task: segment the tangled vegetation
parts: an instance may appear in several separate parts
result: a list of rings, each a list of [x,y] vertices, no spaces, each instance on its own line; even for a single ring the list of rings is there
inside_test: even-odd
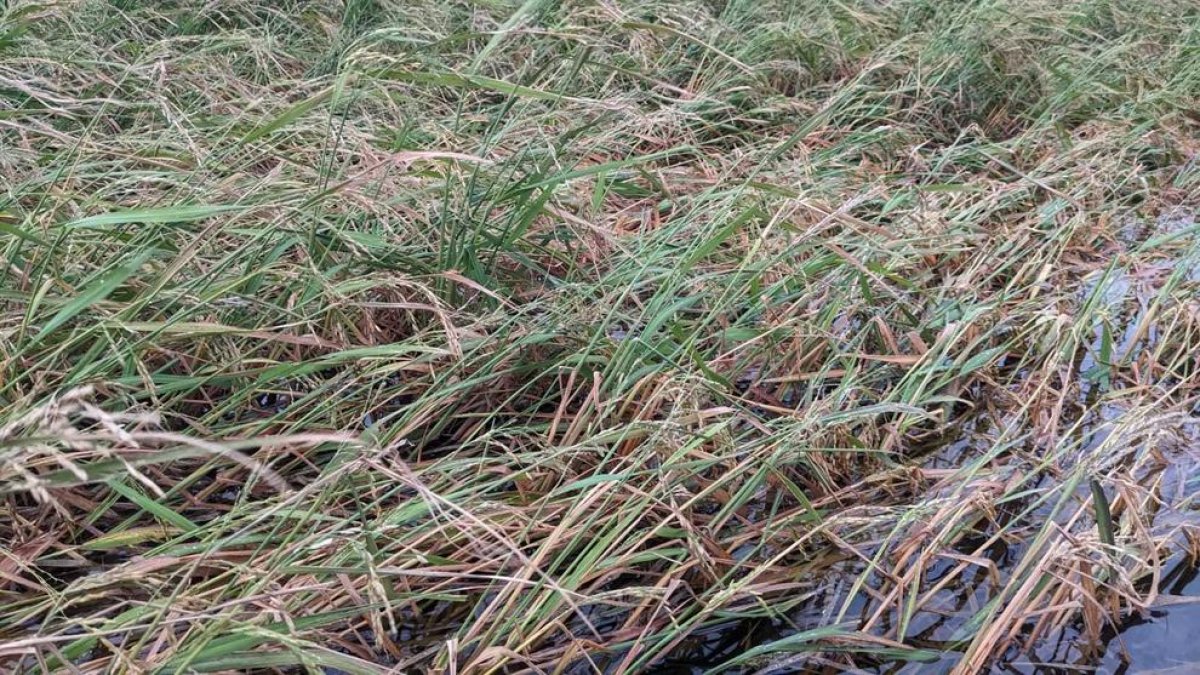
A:
[[[24,672],[420,672],[459,673],[806,672],[926,667],[967,674],[1015,660],[1045,660],[1045,646],[1070,635],[1056,661],[1088,665],[1116,625],[1154,605],[1164,566],[1196,550],[1200,352],[1200,6],[1192,0],[229,0],[9,0],[0,14],[0,670]]]

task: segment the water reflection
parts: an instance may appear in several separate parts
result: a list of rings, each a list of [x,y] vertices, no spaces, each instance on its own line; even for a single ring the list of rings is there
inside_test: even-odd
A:
[[[1164,593],[1148,617],[1129,621],[1110,642],[1097,672],[1117,675],[1150,674],[1155,673],[1181,675],[1185,673],[1200,673],[1200,631],[1200,576],[1193,561],[1184,561],[1177,565],[1163,585]]]
[[[1162,580],[1162,594],[1146,616],[1130,618],[1121,625],[1106,632],[1100,657],[1081,654],[1080,633],[1071,629],[1065,630],[1033,654],[1014,654],[1008,659],[994,664],[988,672],[997,675],[1063,675],[1075,673],[1102,675],[1182,675],[1200,672],[1200,589],[1200,573],[1193,559],[1178,560]],[[747,636],[745,626],[718,626],[698,640],[689,653],[681,653],[679,658],[661,664],[655,672],[697,675],[715,670],[733,675],[761,675],[859,673],[875,675],[948,675],[960,661],[960,653],[948,651],[934,662],[883,662],[871,665],[860,663],[852,667],[811,655],[782,660],[756,668],[720,670],[719,665],[746,645],[732,636]],[[780,637],[766,623],[754,627],[758,640]]]

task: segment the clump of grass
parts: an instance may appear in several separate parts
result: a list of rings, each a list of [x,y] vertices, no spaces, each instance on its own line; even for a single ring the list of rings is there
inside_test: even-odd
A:
[[[686,657],[697,640],[732,627],[774,626],[775,636],[736,639],[706,661],[715,671],[764,665],[845,668],[950,653],[965,674],[1074,630],[1075,658],[1087,661],[1106,628],[1153,603],[1163,562],[1193,548],[1200,328],[1196,149],[1200,16],[1192,3],[898,0],[894,2],[292,2],[125,2],[11,3],[0,12],[0,495],[0,662],[25,670],[207,672],[231,669],[476,672],[643,672]]]

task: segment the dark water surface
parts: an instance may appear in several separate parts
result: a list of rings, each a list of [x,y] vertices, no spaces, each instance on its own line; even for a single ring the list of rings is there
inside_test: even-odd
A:
[[[1187,673],[1200,673],[1200,575],[1193,564],[1181,564],[1163,588],[1164,597],[1145,619],[1129,621],[1108,645],[1104,658],[1096,672],[1120,675],[1139,673],[1149,675],[1153,673],[1180,675]]]
[[[1159,598],[1144,616],[1127,618],[1122,624],[1106,632],[1100,654],[1081,654],[1080,634],[1072,630],[1063,631],[1056,640],[1048,641],[1037,653],[1020,655],[994,665],[986,673],[997,675],[1066,675],[1076,673],[1100,675],[1173,675],[1200,674],[1200,572],[1194,559],[1176,560],[1164,574]],[[857,673],[875,675],[943,675],[952,671],[962,656],[956,652],[949,652],[933,663],[884,662],[856,669],[820,662],[798,655],[789,659],[784,655],[777,656],[772,664],[764,663],[755,668],[720,669],[721,664],[736,656],[746,648],[746,641],[759,644],[781,638],[788,633],[772,629],[766,622],[758,626],[732,625],[713,629],[694,642],[691,653],[657,665],[655,673],[698,675],[708,672],[720,672],[732,675],[761,675]]]
[[[1102,655],[1085,656],[1079,652],[1079,634],[1066,630],[1058,640],[1045,645],[1041,653],[1019,656],[992,666],[987,672],[996,675],[1067,675],[1076,673],[1102,675],[1200,675],[1200,573],[1194,560],[1179,560],[1164,576],[1160,598],[1144,617],[1132,617],[1106,635]],[[777,657],[774,665],[762,664],[756,668],[720,669],[720,664],[739,654],[738,637],[746,637],[747,628],[757,633],[757,639],[779,639],[768,626],[747,627],[743,625],[714,630],[696,648],[691,657],[660,663],[654,673],[697,675],[713,671],[739,675],[761,675],[857,673],[876,675],[943,675],[952,671],[962,655],[952,651],[933,663],[892,662],[851,669],[806,659]]]

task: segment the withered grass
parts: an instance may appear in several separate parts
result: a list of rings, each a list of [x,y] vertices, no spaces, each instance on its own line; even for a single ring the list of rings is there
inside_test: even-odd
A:
[[[1067,630],[1076,663],[1088,664],[1114,626],[1154,605],[1165,564],[1194,552],[1200,373],[1200,7],[1189,0],[518,1],[14,0],[0,11],[0,670],[34,672],[635,673],[687,660],[713,672],[832,671],[935,658],[962,674],[1032,654]],[[716,634],[735,637],[702,664],[695,653]]]

